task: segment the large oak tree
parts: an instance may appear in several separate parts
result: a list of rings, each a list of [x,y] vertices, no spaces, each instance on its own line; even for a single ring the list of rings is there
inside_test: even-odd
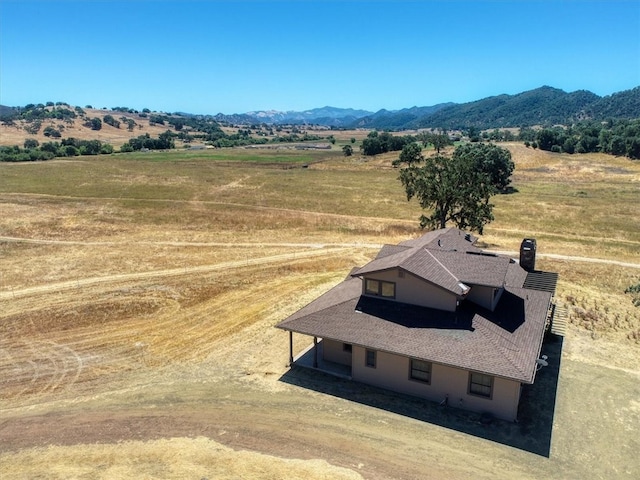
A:
[[[443,228],[450,222],[460,229],[467,229],[481,233],[485,225],[494,219],[492,211],[493,207],[489,200],[494,195],[506,189],[510,182],[510,177],[514,167],[509,151],[495,145],[482,143],[464,144],[456,148],[452,156],[438,153],[426,158],[422,154],[420,147],[414,143],[405,147],[394,165],[401,167],[399,179],[405,188],[408,200],[416,198],[423,209],[429,211],[428,215],[422,214],[420,218],[420,227]]]

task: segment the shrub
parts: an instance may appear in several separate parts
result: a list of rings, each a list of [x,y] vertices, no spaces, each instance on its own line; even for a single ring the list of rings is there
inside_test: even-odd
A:
[[[44,135],[48,137],[59,138],[61,137],[61,132],[52,126],[47,126],[44,130]]]

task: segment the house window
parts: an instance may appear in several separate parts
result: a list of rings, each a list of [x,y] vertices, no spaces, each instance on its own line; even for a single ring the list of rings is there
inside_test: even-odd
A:
[[[367,349],[366,352],[365,366],[372,368],[376,368],[376,351]]]
[[[425,383],[430,384],[431,376],[431,371],[432,363],[424,361],[415,359],[410,359],[410,379],[420,381]]]
[[[365,294],[370,295],[380,296],[388,298],[395,298],[395,283],[378,280],[370,279],[365,279]]]
[[[366,279],[365,282],[365,293],[368,294],[378,295],[378,293],[380,289],[380,282],[377,280],[370,279]]]
[[[469,394],[480,396],[488,398],[491,398],[492,394],[493,381],[493,377],[491,376],[478,373],[470,372],[469,379]]]
[[[343,351],[347,353],[352,353],[352,344],[344,343],[343,344]]]
[[[395,283],[387,282],[380,282],[381,284],[381,296],[386,297],[394,298],[395,296]]]

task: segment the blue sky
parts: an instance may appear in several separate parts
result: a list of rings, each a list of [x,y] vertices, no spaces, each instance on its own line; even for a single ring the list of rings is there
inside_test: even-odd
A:
[[[122,1],[76,0],[0,0],[0,104],[15,106],[50,101],[63,101],[79,106],[147,108],[167,112],[214,113],[237,113],[255,110],[303,110],[327,105],[372,110],[427,106],[450,101],[462,103],[504,93],[513,94],[547,85],[569,91],[585,89],[602,96],[640,86],[640,2],[636,0],[581,1],[577,0],[497,1],[278,1],[136,0]]]

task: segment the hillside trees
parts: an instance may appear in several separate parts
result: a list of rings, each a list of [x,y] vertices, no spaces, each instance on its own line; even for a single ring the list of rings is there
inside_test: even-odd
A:
[[[84,127],[85,126],[92,129],[93,130],[101,130],[102,126],[102,122],[99,118],[95,118],[89,119],[84,123]]]
[[[29,138],[24,141],[24,148],[27,149],[33,149],[38,147],[39,146],[39,142],[35,139],[34,139]]]
[[[165,124],[165,120],[168,119],[166,116],[156,114],[152,114],[151,116],[150,114],[149,121],[150,125],[154,125],[158,124],[159,125],[163,125]]]
[[[74,111],[69,109],[67,104],[60,102],[56,104],[62,106],[55,106],[49,105],[53,102],[49,102],[46,106],[43,104],[29,104],[23,107],[9,108],[4,110],[2,117],[3,120],[23,120],[28,124],[35,122],[41,122],[48,119],[55,119],[60,120],[71,121],[78,116]]]
[[[44,129],[43,134],[48,137],[59,138],[62,136],[60,130],[52,126],[48,126]]]
[[[394,164],[401,167],[399,179],[404,187],[409,201],[415,197],[423,209],[430,210],[430,215],[421,214],[420,219],[420,227],[445,228],[450,221],[461,229],[468,229],[482,233],[483,227],[493,219],[493,205],[489,203],[490,197],[501,191],[505,190],[514,167],[509,150],[490,144],[477,143],[463,145],[457,148],[452,156],[436,153],[426,159],[422,154],[420,147],[414,143],[404,147],[399,158]]]
[[[120,128],[120,121],[116,120],[112,115],[106,114],[108,115],[103,116],[103,122],[107,124],[112,126],[116,128]]]
[[[545,128],[535,133],[534,139],[540,149],[560,153],[588,153],[599,152],[621,156],[626,156],[632,159],[640,159],[640,120],[612,120],[603,123],[597,122],[582,122],[566,127],[558,126],[551,128]],[[527,132],[527,142],[531,139],[530,132]],[[520,140],[525,139],[521,131]]]
[[[39,133],[40,130],[42,126],[42,120],[38,119],[35,120],[32,120],[27,123],[28,124],[24,126],[25,131],[30,134],[34,135],[38,133]]]

